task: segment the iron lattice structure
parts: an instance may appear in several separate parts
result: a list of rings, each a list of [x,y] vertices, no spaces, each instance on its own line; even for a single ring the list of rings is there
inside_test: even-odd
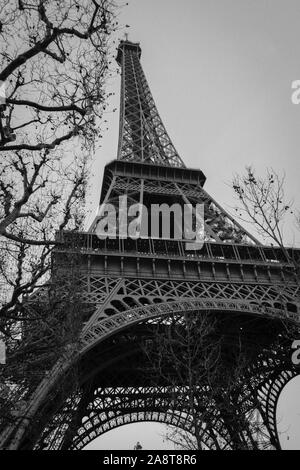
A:
[[[128,161],[137,161],[154,164],[178,167],[184,168],[184,165],[169,137],[157,111],[152,95],[140,63],[141,50],[138,44],[134,44],[127,42],[122,42],[120,45],[117,60],[122,69],[121,103],[120,120],[120,129],[118,155],[118,159]]]
[[[158,113],[140,63],[141,50],[139,44],[123,40],[119,46],[117,60],[122,70],[120,128],[118,158],[105,166],[100,202],[118,206],[119,196],[127,195],[129,203],[142,203],[149,208],[152,203],[204,203],[206,243],[200,251],[187,250],[184,240],[141,238],[136,240],[119,238],[100,240],[96,234],[97,218],[88,232],[76,234],[65,232],[60,234],[62,245],[55,253],[55,271],[68,273],[67,256],[80,253],[81,297],[86,307],[79,342],[74,349],[70,345],[63,355],[35,389],[26,392],[26,408],[15,424],[4,428],[0,437],[1,448],[26,449],[81,449],[97,436],[124,424],[143,421],[156,421],[172,424],[192,433],[194,428],[185,394],[185,383],[178,383],[177,395],[162,378],[158,380],[152,361],[145,353],[144,345],[154,341],[156,327],[168,328],[168,319],[181,318],[189,313],[209,313],[219,320],[227,345],[220,359],[227,363],[235,352],[237,343],[242,341],[248,354],[249,364],[238,381],[232,400],[233,409],[251,423],[251,411],[257,410],[271,445],[276,448],[280,446],[276,423],[276,407],[280,391],[298,373],[291,361],[291,342],[285,332],[285,322],[297,325],[299,318],[300,295],[299,280],[293,260],[300,261],[300,251],[263,246],[221,207],[203,188],[206,179],[202,171],[186,168],[170,140]],[[214,449],[256,448],[253,442],[245,437],[242,430],[235,429],[232,420],[224,410],[220,396],[209,405],[211,426],[202,434],[203,447]],[[31,296],[29,303],[32,307],[43,298],[43,288]],[[198,396],[209,400],[209,385],[204,382]],[[75,366],[78,374],[77,387],[72,387],[70,372]],[[204,420],[203,411],[199,404],[199,422]]]

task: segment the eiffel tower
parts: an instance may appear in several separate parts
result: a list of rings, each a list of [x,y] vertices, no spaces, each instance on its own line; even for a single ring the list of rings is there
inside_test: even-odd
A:
[[[166,423],[194,433],[187,403],[174,401],[163,378],[153,383],[151,377],[151,361],[140,346],[151,339],[154,324],[190,313],[207,312],[223,320],[223,326],[234,344],[241,330],[251,345],[252,364],[244,374],[242,386],[237,387],[236,400],[247,419],[247,406],[255,401],[273,448],[280,448],[276,419],[276,406],[283,387],[298,373],[291,360],[291,342],[286,341],[283,334],[285,321],[299,322],[300,303],[299,279],[291,259],[300,259],[300,251],[287,249],[289,257],[281,249],[262,245],[213,199],[204,189],[206,177],[201,170],[186,168],[170,139],[159,115],[140,62],[141,46],[126,39],[120,42],[116,59],[122,70],[119,141],[117,158],[105,166],[100,202],[118,206],[119,197],[126,195],[129,203],[150,206],[157,203],[204,204],[205,241],[202,250],[188,250],[184,239],[141,237],[134,239],[120,237],[101,239],[96,234],[101,214],[96,218],[89,231],[78,234],[64,232],[60,235],[63,245],[54,256],[58,263],[65,253],[81,252],[80,275],[83,301],[90,307],[90,314],[84,319],[78,349],[66,353],[40,383],[26,402],[26,409],[18,423],[1,436],[5,447],[15,449],[82,449],[98,436],[125,424],[147,421]],[[220,403],[216,402],[211,412],[214,431],[218,442],[203,432],[203,446],[207,448],[238,449],[246,443],[241,431],[234,428]],[[78,388],[67,395],[60,393],[62,382],[70,380],[68,371],[75,363],[79,368]]]

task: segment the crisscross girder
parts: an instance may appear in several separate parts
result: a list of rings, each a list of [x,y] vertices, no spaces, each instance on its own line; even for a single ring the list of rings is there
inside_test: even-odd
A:
[[[135,161],[175,167],[185,167],[169,137],[160,117],[142,68],[140,61],[141,50],[139,44],[132,43],[128,41],[121,41],[118,51],[117,61],[121,67],[122,72],[121,89],[120,120],[119,146],[118,149],[118,160]]]

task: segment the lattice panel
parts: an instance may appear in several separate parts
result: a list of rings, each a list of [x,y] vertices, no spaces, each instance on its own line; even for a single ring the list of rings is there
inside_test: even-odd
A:
[[[171,424],[193,433],[194,431],[192,418],[189,414],[189,402],[181,399],[174,400],[174,389],[169,387],[118,387],[106,389],[98,389],[94,391],[92,399],[85,406],[82,417],[71,443],[66,447],[72,450],[78,450],[85,446],[94,439],[104,433],[122,425],[136,422],[147,421],[161,422],[167,424]],[[80,401],[79,397],[74,396],[74,401],[71,407],[70,400],[54,418],[50,426],[44,433],[36,448],[58,450],[64,447],[64,440],[68,430],[68,426],[72,421],[71,416],[76,414],[76,409]],[[218,411],[214,410],[212,414],[212,423],[214,423],[214,431],[219,437],[220,446],[230,449],[230,437]],[[208,448],[213,448],[210,432],[203,429],[202,443]],[[201,414],[198,421],[201,422]]]
[[[284,286],[280,289],[270,285],[243,284],[221,283],[212,283],[180,281],[173,281],[141,280],[126,280],[125,285],[126,295],[154,297],[159,297],[163,299],[184,297],[189,298],[197,298],[226,299],[230,300],[237,299],[246,300],[286,302],[295,300],[295,289]]]
[[[117,278],[112,278],[100,276],[92,275],[86,275],[81,277],[82,285],[82,297],[84,302],[91,303],[96,305],[103,304],[109,295],[113,290],[119,281]]]

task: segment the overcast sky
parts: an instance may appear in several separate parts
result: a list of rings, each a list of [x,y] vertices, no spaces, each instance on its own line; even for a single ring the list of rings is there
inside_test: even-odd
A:
[[[229,186],[234,172],[242,173],[246,165],[252,165],[261,173],[271,167],[278,172],[286,171],[286,196],[294,199],[296,207],[300,208],[299,187],[300,165],[299,153],[300,145],[300,106],[291,103],[291,83],[300,78],[300,0],[130,0],[128,6],[122,9],[119,19],[120,24],[129,24],[129,39],[142,43],[142,64],[159,111],[170,136],[181,157],[187,166],[201,169],[207,177],[206,190],[227,209],[234,206],[233,192]],[[94,176],[91,183],[90,198],[91,222],[99,201],[103,168],[106,163],[116,157],[118,138],[118,112],[106,114],[107,128],[101,147],[97,150],[93,168]],[[300,409],[297,398],[300,388],[291,387],[290,398],[285,399],[282,409],[295,416],[284,421],[284,427],[292,431],[284,445],[300,448]],[[110,91],[117,93],[110,106],[119,108],[119,77],[115,76],[110,82]],[[127,448],[136,435],[119,430],[119,441]],[[298,234],[292,234],[293,225],[291,221],[287,227],[286,240],[291,245]]]
[[[242,173],[246,165],[252,165],[262,174],[268,166],[279,172],[286,171],[287,195],[295,200],[296,206],[300,206],[298,183],[300,172],[300,106],[291,103],[291,82],[300,78],[300,57],[298,49],[300,42],[300,0],[131,0],[128,7],[122,9],[119,20],[120,24],[129,24],[129,38],[133,41],[140,41],[142,49],[142,64],[159,111],[171,138],[186,165],[202,169],[207,177],[206,189],[228,210],[234,205],[233,192],[229,186],[234,172]],[[104,135],[102,148],[97,150],[92,184],[90,208],[95,212],[99,199],[104,164],[116,157],[118,137],[118,112],[106,114],[108,130]],[[117,93],[110,106],[119,108],[119,76],[111,80],[110,91]],[[286,236],[288,243],[294,243],[290,229]]]

